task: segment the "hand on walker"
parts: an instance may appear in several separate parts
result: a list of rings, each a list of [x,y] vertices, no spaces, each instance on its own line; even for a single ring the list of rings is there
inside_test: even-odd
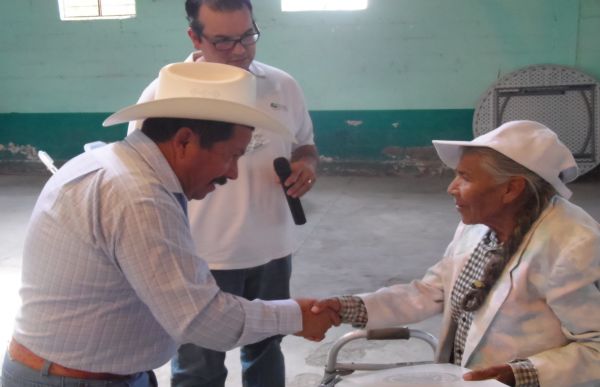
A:
[[[483,369],[471,371],[463,375],[463,379],[469,381],[475,381],[489,379],[495,379],[509,386],[515,386],[515,377],[511,367],[507,364],[503,364]]]

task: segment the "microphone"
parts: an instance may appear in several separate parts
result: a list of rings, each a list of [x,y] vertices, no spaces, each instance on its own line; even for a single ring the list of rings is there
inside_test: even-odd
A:
[[[306,218],[301,204],[299,198],[293,198],[288,195],[284,183],[292,173],[289,161],[285,157],[280,157],[275,159],[273,163],[275,171],[279,178],[282,185],[283,189],[285,195],[293,218],[296,225],[302,225],[306,223]]]

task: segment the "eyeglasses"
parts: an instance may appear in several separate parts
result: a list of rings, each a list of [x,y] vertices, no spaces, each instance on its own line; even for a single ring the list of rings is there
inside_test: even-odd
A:
[[[253,31],[247,33],[236,39],[227,37],[213,39],[203,34],[200,35],[204,38],[214,46],[216,50],[221,51],[226,51],[230,50],[234,48],[236,44],[240,44],[244,47],[252,46],[258,41],[260,36],[260,32],[257,27],[255,22],[253,21]]]

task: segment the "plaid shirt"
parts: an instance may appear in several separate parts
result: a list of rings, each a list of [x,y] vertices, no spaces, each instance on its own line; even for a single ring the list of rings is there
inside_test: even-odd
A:
[[[473,312],[468,312],[462,309],[461,304],[464,297],[471,288],[474,281],[482,279],[485,266],[495,253],[499,250],[500,246],[494,232],[488,232],[479,243],[457,279],[454,285],[451,296],[452,319],[457,325],[454,342],[454,364],[461,365],[462,357],[468,332],[473,320]]]
[[[454,364],[461,365],[466,339],[473,319],[473,313],[462,310],[461,301],[473,282],[482,278],[485,265],[501,246],[495,234],[491,231],[485,235],[476,248],[458,278],[453,288],[451,297],[452,317],[457,326],[454,343]],[[343,323],[349,323],[358,328],[364,328],[368,321],[368,315],[365,305],[360,297],[346,295],[337,298],[341,305],[340,316]],[[514,374],[517,387],[539,387],[537,371],[532,362],[527,359],[518,359],[508,362]]]
[[[358,328],[363,328],[366,326],[368,319],[367,311],[365,306],[361,298],[354,296],[347,295],[345,296],[337,297],[341,305],[340,313],[340,317],[343,323],[351,323],[353,327]]]

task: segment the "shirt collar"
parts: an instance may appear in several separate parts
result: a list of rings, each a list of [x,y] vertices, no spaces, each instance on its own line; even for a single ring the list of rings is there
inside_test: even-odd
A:
[[[168,191],[175,193],[183,193],[181,185],[177,177],[164,156],[156,144],[140,130],[135,130],[124,139],[125,142],[134,149],[156,174],[157,179],[165,186]]]

